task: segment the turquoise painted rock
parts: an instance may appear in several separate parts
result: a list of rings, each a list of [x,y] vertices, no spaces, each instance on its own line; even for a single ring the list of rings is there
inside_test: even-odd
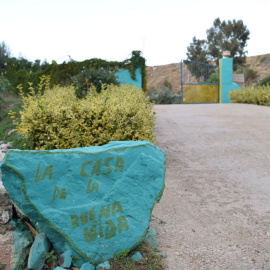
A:
[[[96,268],[96,267],[88,263],[86,263],[82,265],[80,269],[81,270],[95,270]]]
[[[143,257],[141,253],[138,251],[136,253],[131,256],[133,257],[131,257],[133,261],[139,262]]]
[[[148,242],[151,247],[151,248],[156,249],[158,248],[159,244],[158,240],[156,238],[156,230],[154,228],[150,227],[149,228],[149,229],[144,240],[146,241],[144,242]]]
[[[103,262],[105,263],[102,263],[98,265],[97,264],[96,270],[101,270],[110,269],[110,264],[107,262]]]
[[[8,151],[1,165],[3,183],[13,201],[34,223],[38,222],[39,226],[51,242],[58,253],[71,249],[76,258],[80,257],[80,265],[76,262],[79,266],[86,262],[96,265],[101,262],[114,257],[116,253],[126,252],[134,248],[142,242],[148,230],[152,211],[155,203],[161,196],[164,190],[165,162],[165,154],[161,149],[146,141],[127,141],[125,142],[112,142],[107,145],[64,150],[38,151],[16,150],[12,149]]]
[[[72,251],[70,250],[65,251],[63,254],[61,254],[59,261],[60,266],[64,268],[69,268],[71,266],[72,260]]]
[[[46,257],[44,253],[48,252],[50,247],[50,244],[44,233],[39,233],[41,234],[38,234],[34,241],[33,245],[31,247],[28,259],[28,268],[36,270],[42,270],[45,263]]]
[[[22,220],[18,219],[18,220],[13,219],[11,222],[12,222],[14,229],[13,233],[15,241],[14,248],[13,261],[13,265],[12,270],[23,269],[25,265],[25,261],[28,255],[34,240],[32,235]]]

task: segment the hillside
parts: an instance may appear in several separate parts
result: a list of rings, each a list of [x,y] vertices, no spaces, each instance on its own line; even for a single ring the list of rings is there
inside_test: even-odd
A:
[[[260,79],[265,77],[266,75],[270,73],[270,54],[267,54],[263,55],[247,57],[246,64],[245,63],[246,68],[250,68],[258,72],[259,78]]]
[[[146,68],[147,74],[147,88],[148,90],[155,89],[159,89],[163,84],[166,80],[171,83],[175,92],[177,92],[181,91],[180,79],[180,63],[177,63],[173,64],[163,65],[159,66],[149,67]]]
[[[181,92],[180,77],[180,63],[174,63],[172,64],[164,65],[151,67],[147,67],[147,87],[149,90],[154,89],[158,89],[162,86],[165,81],[167,81],[172,84],[174,92]],[[270,54],[264,54],[266,55],[253,56],[247,57],[245,68],[249,68],[254,70],[258,72],[259,79],[264,78],[268,74],[270,74]]]

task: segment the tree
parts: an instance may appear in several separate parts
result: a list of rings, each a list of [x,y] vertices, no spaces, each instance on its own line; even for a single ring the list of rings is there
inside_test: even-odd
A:
[[[214,61],[217,63],[220,58],[222,58],[222,51],[230,51],[231,55],[234,59],[234,69],[236,69],[237,65],[245,63],[246,58],[245,58],[247,51],[245,51],[245,48],[249,39],[250,32],[244,24],[242,20],[237,21],[235,20],[226,22],[225,19],[222,23],[218,17],[214,22],[212,27],[206,30],[207,36],[207,40],[197,40],[194,36],[193,41],[187,48],[187,56],[189,60],[198,61],[202,58],[202,55],[205,55],[205,59],[209,61]]]
[[[250,85],[254,84],[257,80],[258,79],[258,75],[257,71],[248,68],[248,69],[245,70],[245,79],[246,85]]]
[[[42,63],[41,65],[41,69],[44,70],[49,66],[49,64],[46,58]]]
[[[208,63],[207,56],[207,45],[205,40],[196,39],[196,37],[193,37],[193,41],[188,48],[187,56],[189,60],[198,62],[207,63]]]
[[[3,40],[1,44],[0,42],[0,68],[5,68],[5,63],[7,62],[11,55],[11,52],[9,48],[5,43]]]

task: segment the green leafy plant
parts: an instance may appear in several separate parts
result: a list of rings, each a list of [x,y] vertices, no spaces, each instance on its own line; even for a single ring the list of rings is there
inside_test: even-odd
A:
[[[234,90],[230,92],[229,91],[229,96],[233,103],[246,103],[250,104],[263,105],[270,106],[270,85],[253,87],[248,86],[238,90]]]
[[[43,255],[45,255],[46,261],[48,263],[56,262],[58,257],[54,250],[53,250],[49,252],[43,252]]]
[[[12,119],[8,113],[11,108],[14,112],[14,117],[20,117],[19,111],[21,110],[21,100],[17,97],[12,96],[8,95],[3,98],[0,97],[0,141],[4,141],[6,144],[8,141],[12,141],[16,138],[17,134],[18,133],[14,132],[9,136],[8,135],[9,131],[15,129],[15,126],[12,120]]]
[[[246,84],[251,85],[258,79],[258,75],[257,71],[256,71],[252,69],[246,69],[245,72],[245,80]]]
[[[267,75],[267,76],[257,82],[256,86],[263,86],[270,85],[270,74]]]
[[[84,67],[83,69],[78,75],[73,77],[73,84],[74,82],[77,97],[81,98],[86,96],[89,91],[91,87],[95,87],[97,92],[99,93],[102,89],[102,85],[105,86],[112,84],[117,85],[119,85],[118,79],[116,75],[116,70],[114,69],[106,69],[102,67],[99,69],[92,69],[86,70]]]
[[[239,64],[236,66],[236,70],[232,73],[237,74],[244,74],[245,72],[245,67],[243,65]]]
[[[55,60],[50,64],[45,60],[43,63],[38,59],[33,62],[26,60],[28,59],[11,57],[6,46],[3,42],[0,46],[0,75],[6,77],[10,83],[9,91],[14,94],[18,94],[17,85],[22,84],[25,91],[29,91],[27,87],[28,82],[32,82],[35,89],[39,82],[39,78],[43,75],[51,77],[50,85],[51,87],[55,85],[68,86],[72,84],[74,77],[87,70],[94,70],[94,73],[102,73],[98,74],[94,74],[97,79],[95,85],[98,91],[102,88],[100,88],[101,83],[108,84],[107,80],[103,81],[104,75],[102,69],[116,73],[115,72],[119,69],[126,69],[130,70],[132,79],[135,79],[135,72],[136,68],[141,68],[142,76],[142,87],[146,92],[147,88],[146,75],[146,70],[145,59],[141,56],[141,52],[137,51],[133,51],[130,58],[120,62],[116,61],[108,61],[101,59],[95,58],[79,62],[75,61],[70,57],[69,61],[58,64]],[[108,73],[107,79],[112,75]],[[84,82],[83,81],[79,87],[80,88]],[[98,78],[98,75],[102,77]],[[115,82],[108,82],[113,83]]]
[[[61,149],[99,145],[103,145],[111,141],[138,140],[147,140],[151,142],[155,142],[155,136],[153,131],[154,123],[154,115],[152,111],[153,106],[145,96],[144,92],[140,89],[134,86],[127,85],[117,86],[113,85],[103,86],[99,94],[93,86],[87,95],[84,99],[78,99],[75,94],[75,89],[72,87],[55,87],[50,89],[47,80],[43,79],[40,85],[37,94],[32,86],[29,87],[30,95],[25,96],[23,90],[21,89],[22,106],[21,119],[14,118],[17,132],[21,135],[24,140],[23,146],[28,146],[32,149],[40,150]],[[45,89],[44,94],[41,94],[45,83]],[[9,114],[13,117],[13,111]]]
[[[173,87],[171,83],[168,79],[165,79],[163,83],[163,86],[169,88],[167,89],[173,90]]]
[[[11,86],[11,84],[7,78],[0,76],[0,95],[6,95],[8,92]]]
[[[216,71],[215,73],[211,73],[209,77],[206,81],[206,83],[219,83],[219,75]]]
[[[135,79],[135,69],[141,67],[142,79],[142,88],[146,93],[147,89],[147,85],[146,64],[145,57],[144,59],[141,55],[141,51],[132,51],[132,55],[130,59],[124,62],[129,68],[130,73],[132,78]]]
[[[173,104],[178,99],[180,99],[180,96],[179,96],[173,91],[167,87],[165,86],[158,90],[152,90],[147,92],[145,96],[149,97],[150,101],[155,103],[156,104]]]

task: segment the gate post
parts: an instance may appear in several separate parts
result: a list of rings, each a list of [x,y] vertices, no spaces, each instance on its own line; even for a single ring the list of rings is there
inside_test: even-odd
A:
[[[180,66],[181,70],[181,103],[183,103],[183,79],[182,66],[182,62],[183,62],[181,59],[181,68]]]
[[[241,87],[232,81],[233,77],[233,58],[228,58],[223,54],[224,57],[226,57],[219,60],[220,76],[220,93],[219,98],[220,98],[219,102],[222,103],[230,103],[231,101],[229,97],[229,91],[238,89]]]

